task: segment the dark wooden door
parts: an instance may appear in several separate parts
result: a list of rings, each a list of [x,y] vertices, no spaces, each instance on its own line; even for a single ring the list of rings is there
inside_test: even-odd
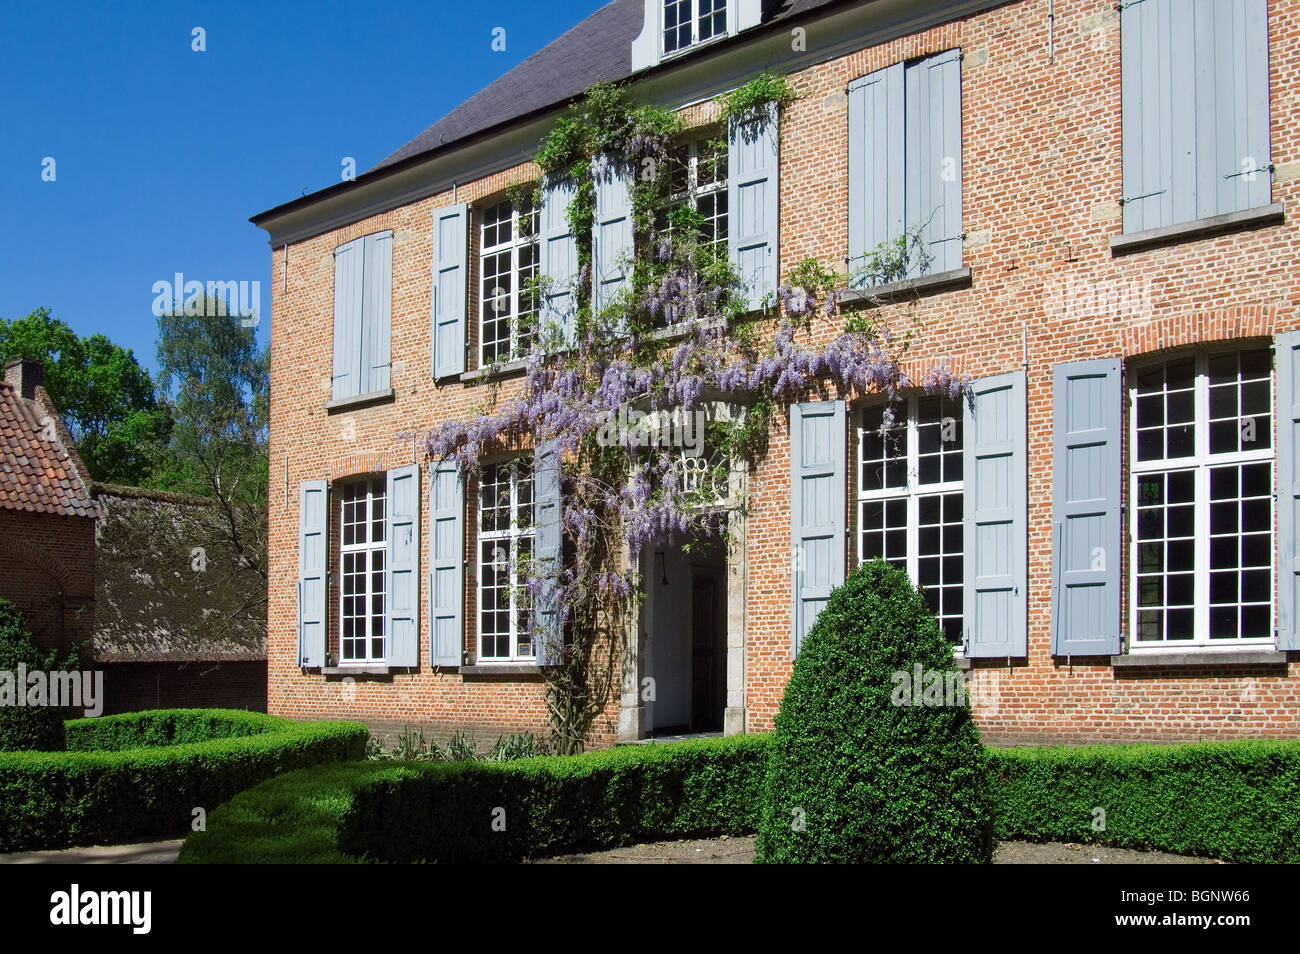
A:
[[[693,579],[691,616],[692,620],[692,730],[697,731],[718,731],[722,730],[724,694],[723,646],[719,624],[719,583],[712,576],[700,576]]]

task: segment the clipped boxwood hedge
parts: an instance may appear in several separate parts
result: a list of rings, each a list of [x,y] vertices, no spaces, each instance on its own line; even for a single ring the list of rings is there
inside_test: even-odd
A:
[[[767,758],[767,738],[752,735],[620,748],[566,757],[541,757],[502,763],[374,763],[328,766],[283,776],[240,795],[210,815],[207,831],[189,835],[178,859],[184,863],[334,863],[360,860],[385,861],[496,862],[612,847],[643,841],[751,833],[757,825],[761,784]],[[493,821],[503,816],[505,831],[493,830]]]
[[[135,748],[169,746],[248,736],[280,730],[289,720],[261,713],[238,710],[204,709],[174,709],[136,712],[105,717],[70,720],[65,723],[66,747],[68,751],[112,751]]]
[[[221,710],[159,710],[67,722],[68,752],[0,752],[0,851],[116,842],[188,832],[196,806],[209,812],[235,794],[280,773],[323,763],[363,757],[368,730],[357,722],[299,722],[263,714]]]
[[[390,763],[363,762],[326,765],[277,777],[238,795],[209,815],[207,831],[189,835],[179,858],[184,863],[352,863],[362,860],[502,860],[612,847],[647,840],[753,833],[757,828],[769,737],[753,735],[618,749],[563,758],[537,758],[502,764]],[[1300,741],[1253,741],[988,750],[998,839],[1087,842],[1215,857],[1238,862],[1300,862]],[[506,831],[491,831],[492,808],[505,807]],[[1092,830],[1096,807],[1105,809],[1106,830]]]
[[[1300,862],[1300,740],[1243,740],[1186,744],[990,749],[990,770],[997,808],[997,836],[1002,839],[1084,842],[1212,857],[1235,862]],[[1104,824],[1104,830],[1094,830],[1094,820]]]

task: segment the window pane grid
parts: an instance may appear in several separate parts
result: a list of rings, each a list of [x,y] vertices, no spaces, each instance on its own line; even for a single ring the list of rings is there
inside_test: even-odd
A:
[[[386,477],[354,482],[344,485],[341,515],[342,539],[340,558],[340,661],[346,663],[383,661],[386,657],[385,620],[386,596]]]
[[[665,54],[673,53],[697,43],[725,35],[727,31],[726,16],[726,0],[663,0],[663,49]]]
[[[859,559],[865,562],[879,557],[907,572],[922,593],[948,640],[955,645],[961,642],[964,587],[964,504],[962,474],[961,413],[960,405],[937,397],[913,397],[907,403],[905,416],[882,435],[883,406],[870,406],[862,409],[859,436]]]
[[[1273,472],[1271,386],[1272,355],[1267,347],[1182,357],[1137,369],[1130,387],[1132,450],[1131,576],[1134,647],[1165,644],[1211,645],[1272,638]]]
[[[671,215],[674,209],[685,205],[697,212],[702,218],[697,239],[703,246],[711,246],[718,254],[726,254],[729,220],[727,178],[727,147],[712,136],[705,136],[679,144],[670,151],[667,165],[668,197],[660,207],[656,219],[656,230],[670,236],[676,231]]]
[[[538,309],[535,297],[529,294],[529,282],[537,278],[539,259],[537,240],[540,213],[536,208],[517,210],[511,202],[505,201],[485,209],[482,214],[480,254],[480,364],[520,357],[532,347]]]
[[[533,657],[528,619],[528,604],[525,591],[526,567],[531,559],[533,542],[533,480],[530,466],[523,460],[484,467],[480,483],[479,550],[479,642],[481,659],[500,661]]]

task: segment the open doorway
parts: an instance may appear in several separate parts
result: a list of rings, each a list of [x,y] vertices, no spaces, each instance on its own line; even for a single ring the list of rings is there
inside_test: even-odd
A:
[[[645,701],[645,734],[651,736],[721,732],[725,726],[727,645],[726,632],[727,583],[725,546],[719,536],[672,544],[652,552],[645,576],[646,597],[642,612],[645,674],[652,680],[653,691]]]

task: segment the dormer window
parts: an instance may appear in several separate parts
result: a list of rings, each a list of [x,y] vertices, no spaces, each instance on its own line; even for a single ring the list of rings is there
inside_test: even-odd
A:
[[[663,0],[663,52],[665,56],[717,37],[727,35],[727,0]]]
[[[644,17],[642,31],[632,42],[631,56],[633,72],[658,65],[662,61],[728,36],[733,36],[762,23],[764,0],[644,0]]]

